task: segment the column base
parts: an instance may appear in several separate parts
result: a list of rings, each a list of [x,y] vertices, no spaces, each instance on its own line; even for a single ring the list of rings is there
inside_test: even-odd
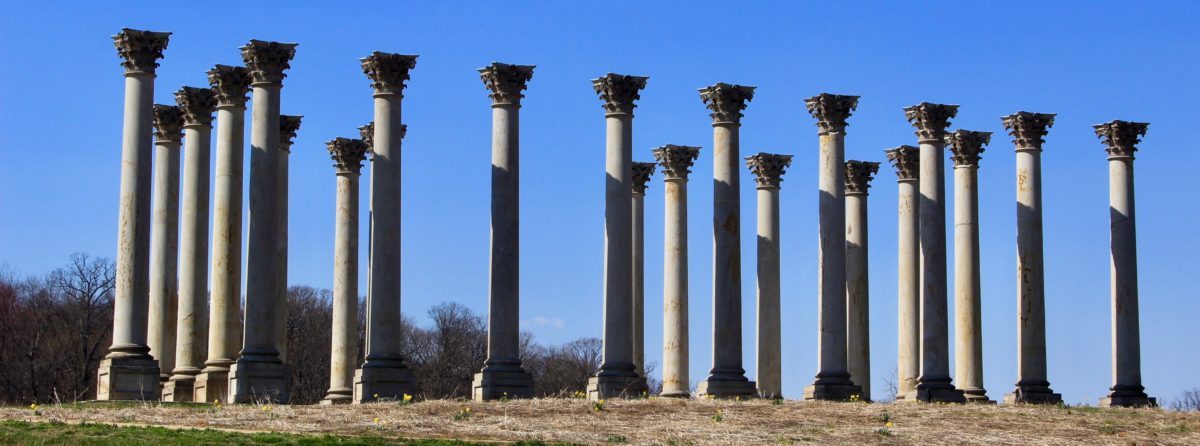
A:
[[[718,398],[724,399],[731,398],[748,398],[757,396],[757,387],[756,382],[747,380],[718,380],[710,378],[698,384],[696,393],[699,397]]]
[[[97,400],[101,401],[124,400],[135,400],[144,401],[161,399],[161,391],[160,376],[158,361],[148,356],[141,357],[120,357],[103,359],[100,364],[98,374]]]
[[[205,403],[223,402],[228,400],[228,388],[229,374],[228,369],[220,368],[214,368],[210,369],[206,368],[203,372],[196,376],[193,386],[193,401]]]
[[[593,401],[614,398],[638,398],[648,396],[649,389],[645,378],[637,376],[619,376],[599,375],[589,378],[587,390],[588,399]]]
[[[346,388],[328,392],[326,397],[325,397],[318,403],[321,405],[338,405],[351,404],[353,401],[353,390]]]
[[[658,396],[662,397],[671,398],[678,398],[687,399],[692,397],[692,395],[689,391],[683,390],[674,390],[670,391],[665,391],[661,392]]]
[[[992,400],[986,396],[986,390],[979,388],[971,388],[967,389],[962,389],[966,403],[973,404],[977,404],[992,405],[996,404],[996,401]]]
[[[1100,407],[1158,407],[1156,398],[1148,397],[1142,386],[1114,386],[1111,390],[1108,396],[1100,399]]]
[[[845,383],[833,382],[826,383],[818,382],[804,388],[803,400],[834,401],[849,401],[855,396],[861,397],[861,387],[847,382]]]
[[[402,365],[398,367],[366,367],[356,370],[354,378],[353,403],[358,404],[374,402],[382,400],[401,401],[405,395],[415,395],[415,382],[412,370]]]
[[[504,399],[526,399],[534,397],[533,375],[518,368],[518,370],[510,371],[483,371],[474,375],[472,396],[474,401],[484,401]]]
[[[231,366],[228,376],[229,403],[244,403],[267,402],[278,404],[285,404],[289,401],[291,382],[291,367],[283,363],[253,362],[238,362]]]
[[[1048,386],[1029,386],[1025,387],[1019,386],[1013,392],[1005,395],[1004,404],[1058,404],[1062,402],[1061,395],[1052,391]]]
[[[184,378],[169,380],[163,388],[162,401],[167,402],[192,402],[195,394],[195,376],[188,376]]]

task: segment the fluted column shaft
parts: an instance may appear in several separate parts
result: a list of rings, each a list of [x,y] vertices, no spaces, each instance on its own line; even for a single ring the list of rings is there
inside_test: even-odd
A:
[[[919,192],[918,180],[914,178],[901,178],[898,183],[898,344],[897,399],[910,399],[915,391],[916,383],[920,368],[920,268],[921,270],[918,198]]]
[[[664,183],[664,308],[664,336],[662,380],[663,384],[661,395],[667,397],[690,397],[689,366],[688,306],[688,251],[687,216],[687,176],[668,176]]]
[[[208,241],[210,141],[212,126],[203,124],[189,124],[184,127],[185,135],[181,235],[179,266],[179,295],[177,311],[177,343],[175,363],[171,380],[177,383],[194,381],[204,360],[208,318]],[[173,401],[192,401],[191,385],[180,387],[181,392],[173,392]]]
[[[780,298],[780,238],[779,187],[759,185],[757,189],[757,371],[756,381],[759,397],[771,399],[782,398],[781,364],[782,360]]]
[[[846,268],[847,345],[847,370],[853,383],[861,388],[860,398],[864,401],[872,401],[871,385],[869,306],[868,243],[868,195],[864,193],[847,193],[846,198]]]
[[[155,142],[154,186],[150,260],[150,302],[148,314],[148,343],[150,354],[159,361],[160,379],[164,381],[170,377],[170,371],[174,369],[178,294],[178,241],[180,154],[181,141],[160,139]]]

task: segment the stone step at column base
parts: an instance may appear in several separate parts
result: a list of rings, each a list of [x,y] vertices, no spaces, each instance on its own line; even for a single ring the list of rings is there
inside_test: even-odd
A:
[[[1140,395],[1123,395],[1111,394],[1108,396],[1100,399],[1099,407],[1158,407],[1157,403],[1157,399],[1153,397],[1149,397],[1143,393]]]
[[[148,356],[142,357],[128,357],[106,358],[101,361],[98,374],[97,401],[123,400],[156,401],[161,399],[161,385],[158,361]]]
[[[861,387],[848,383],[823,383],[810,385],[805,388],[803,399],[808,400],[831,401],[849,401],[855,396],[861,397]]]
[[[633,376],[596,376],[589,378],[587,390],[588,399],[593,401],[614,398],[643,398],[649,396],[649,390],[645,377]]]
[[[331,391],[318,403],[321,405],[336,405],[351,404],[353,401],[353,390],[348,388],[343,389],[339,389],[336,391]]]
[[[474,401],[485,401],[507,399],[526,399],[534,397],[534,388],[532,374],[523,371],[487,371],[474,374],[472,395]]]
[[[752,398],[757,397],[757,386],[756,382],[747,380],[705,380],[698,384],[696,393],[698,397],[705,398],[719,398],[724,399],[735,398]]]
[[[976,404],[996,404],[996,401],[992,400],[986,396],[986,390],[982,388],[962,388],[963,393],[967,403]]]
[[[189,377],[186,379],[174,379],[167,382],[163,388],[162,401],[167,402],[193,402],[195,391],[195,377]]]
[[[291,366],[281,363],[251,362],[239,362],[232,365],[229,372],[228,403],[259,403],[268,402],[276,404],[285,404],[290,400],[291,377]]]
[[[967,401],[963,391],[952,386],[946,387],[935,387],[931,386],[926,388],[917,387],[914,398],[917,401],[929,403],[966,403]]]
[[[1005,395],[1004,400],[1004,404],[1010,405],[1017,404],[1057,404],[1062,402],[1061,394],[1054,393],[1048,389],[1031,391],[1018,388],[1013,392]]]
[[[415,396],[415,378],[411,369],[404,366],[398,367],[372,367],[360,368],[355,372],[354,381],[353,404],[359,404],[380,401],[402,401],[405,395]]]
[[[207,369],[197,376],[193,384],[193,401],[207,403],[224,402],[228,401],[228,369]]]

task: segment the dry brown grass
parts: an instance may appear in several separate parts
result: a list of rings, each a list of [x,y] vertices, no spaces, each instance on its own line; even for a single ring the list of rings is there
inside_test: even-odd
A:
[[[524,440],[588,444],[657,444],[698,445],[763,444],[1055,444],[1200,444],[1200,414],[1144,409],[1118,409],[898,404],[828,403],[749,401],[675,400],[658,399],[605,402],[601,411],[583,399],[551,399],[481,403],[445,401],[429,401],[410,404],[382,403],[359,406],[221,406],[160,404],[43,406],[34,411],[28,408],[0,408],[0,418],[32,421],[97,422],[257,431],[272,431],[367,436],[511,441]]]

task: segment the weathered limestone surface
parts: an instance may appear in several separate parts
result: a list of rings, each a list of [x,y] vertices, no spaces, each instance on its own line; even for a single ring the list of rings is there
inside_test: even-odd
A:
[[[402,399],[404,394],[414,394],[413,374],[401,354],[400,324],[401,320],[401,159],[403,128],[401,116],[403,93],[410,70],[415,67],[417,56],[376,52],[362,60],[362,70],[372,82],[374,102],[373,134],[370,143],[372,150],[370,205],[371,212],[367,315],[367,342],[364,362],[356,372],[354,379],[354,403],[361,403],[384,399]]]
[[[632,121],[635,104],[646,84],[647,77],[609,73],[592,81],[594,89],[604,103],[606,123],[606,140],[605,235],[603,360],[599,370],[588,382],[588,399],[596,400],[618,397],[639,397],[648,391],[645,378],[637,374],[633,361],[632,294],[633,281],[632,270]]]
[[[488,356],[481,371],[475,375],[473,385],[473,399],[480,401],[508,398],[530,398],[534,396],[532,375],[524,370],[520,359],[519,226],[520,179],[519,158],[519,112],[527,83],[532,78],[534,66],[494,63],[478,70],[492,100],[492,171],[491,237],[488,336]]]
[[[152,226],[151,224],[150,296],[148,316],[148,343],[150,354],[159,361],[160,381],[165,382],[174,368],[178,293],[177,281],[180,153],[184,125],[182,113],[177,106],[155,104],[153,111],[155,118],[155,157]]]
[[[1117,120],[1094,126],[1095,132],[1107,146],[1110,183],[1110,225],[1112,324],[1113,384],[1108,395],[1101,399],[1101,406],[1143,407],[1157,405],[1156,399],[1148,397],[1142,384],[1140,357],[1140,340],[1138,298],[1133,160],[1141,136],[1145,135],[1149,124]]]
[[[868,234],[868,224],[867,203],[869,184],[879,169],[879,163],[851,160],[845,163],[846,227],[846,246],[847,366],[851,381],[861,388],[860,397],[862,401],[871,401],[870,333],[869,326]]]
[[[633,227],[632,240],[633,257],[632,262],[633,283],[632,287],[632,306],[633,328],[632,334],[633,346],[633,360],[637,376],[645,377],[645,364],[644,351],[645,347],[644,332],[644,232],[644,204],[645,192],[649,181],[655,170],[656,163],[644,162],[632,162],[632,181],[633,185],[632,198],[632,223]]]
[[[688,176],[691,167],[699,155],[700,147],[667,145],[653,150],[655,158],[663,168],[664,180],[664,318],[662,388],[661,396],[668,397],[687,398],[691,396],[689,376],[688,296],[687,188]]]
[[[1048,382],[1046,349],[1041,180],[1041,148],[1048,128],[1052,126],[1055,114],[1018,112],[1002,118],[1003,125],[1013,137],[1016,149],[1017,191],[1018,355],[1017,359],[1018,379],[1015,390],[1005,396],[1005,403],[1058,404],[1062,397],[1051,390]]]
[[[361,166],[369,149],[366,143],[361,140],[341,138],[327,142],[328,151],[335,163],[337,188],[334,247],[334,261],[333,318],[330,375],[330,386],[321,404],[350,404],[353,400],[353,383],[358,335],[357,315],[358,303],[358,249],[359,181]]]
[[[287,352],[287,301],[288,283],[287,279],[288,247],[289,158],[293,141],[301,124],[302,116],[286,115],[280,115],[280,150],[278,154],[278,167],[276,179],[276,196],[277,200],[276,215],[278,226],[276,233],[277,241],[276,259],[277,277],[277,294],[275,302],[276,346],[281,361],[288,363]]]
[[[919,206],[921,265],[920,325],[921,331],[920,356],[920,373],[917,381],[915,399],[924,402],[965,402],[962,391],[954,388],[949,373],[949,359],[946,249],[945,242],[946,225],[945,220],[944,138],[950,120],[956,116],[958,105],[933,104],[928,102],[905,108],[905,116],[915,128],[920,147],[919,164]]]
[[[714,181],[713,230],[714,238],[713,277],[713,366],[707,378],[697,386],[697,395],[720,398],[753,396],[756,392],[756,384],[745,377],[742,353],[742,286],[740,254],[740,174],[741,163],[739,137],[742,112],[753,97],[755,87],[719,83],[700,89],[700,98],[711,112],[713,132]]]
[[[817,121],[819,132],[819,187],[818,340],[818,370],[814,383],[805,389],[804,400],[846,400],[861,393],[861,388],[853,384],[848,370],[846,332],[846,294],[844,160],[846,121],[857,106],[858,97],[823,93],[805,100],[809,112]]]
[[[179,252],[179,274],[176,331],[175,366],[169,381],[164,384],[162,397],[164,401],[185,402],[193,400],[195,378],[201,371],[207,334],[208,260],[209,175],[212,116],[216,106],[216,99],[211,88],[184,87],[175,93],[176,102],[184,118],[184,154],[182,180],[182,211]]]
[[[243,346],[239,358],[231,367],[229,375],[229,403],[243,403],[258,401],[287,402],[290,398],[291,369],[279,358],[277,317],[279,292],[278,255],[278,209],[279,204],[277,180],[281,157],[280,140],[280,92],[285,74],[295,53],[296,44],[252,40],[241,49],[253,89],[249,202],[245,308]]]
[[[207,73],[217,104],[217,137],[213,184],[213,213],[211,275],[207,356],[201,373],[195,378],[193,402],[227,401],[228,397],[228,374],[230,366],[235,362],[241,339],[241,256],[243,171],[244,149],[244,117],[250,80],[248,71],[243,67],[217,65]]]
[[[919,147],[903,145],[884,152],[896,171],[898,186],[898,320],[897,401],[905,401],[915,398],[915,387],[920,368],[919,358],[920,332],[920,255],[919,214],[918,203]]]
[[[97,400],[158,400],[159,369],[147,346],[151,204],[153,98],[155,71],[167,45],[170,33],[124,29],[113,38],[125,72],[125,83],[120,198],[114,300],[113,344],[98,368]]]
[[[792,155],[759,153],[746,158],[746,162],[755,178],[757,193],[757,370],[757,396],[768,399],[782,399],[781,365],[782,361],[780,299],[780,225],[779,194],[782,174],[791,163]]]
[[[945,136],[954,163],[955,199],[954,211],[955,281],[955,309],[956,313],[955,352],[955,381],[969,403],[995,403],[987,397],[983,384],[982,330],[981,317],[980,252],[978,217],[978,186],[977,175],[981,153],[990,141],[992,133],[958,130]]]

